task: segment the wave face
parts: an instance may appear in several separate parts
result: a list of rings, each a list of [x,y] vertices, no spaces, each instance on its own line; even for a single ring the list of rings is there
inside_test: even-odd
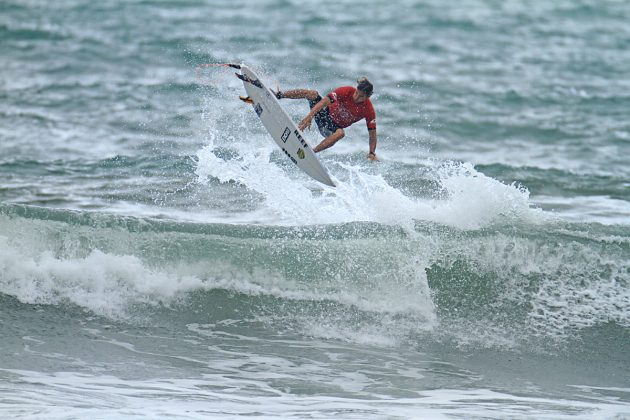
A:
[[[431,222],[417,222],[412,228],[363,222],[306,226],[259,226],[182,222],[10,205],[1,207],[2,293],[16,297],[25,304],[74,305],[112,319],[133,320],[141,307],[160,318],[163,307],[189,312],[187,300],[201,299],[213,308],[227,304],[224,300],[257,318],[289,323],[308,335],[342,338],[351,342],[368,340],[395,345],[420,337],[466,345],[544,350],[549,343],[560,346],[600,328],[610,334],[606,339],[614,343],[626,338],[628,324],[628,258],[630,231],[598,225],[578,226],[555,221],[464,231]]]
[[[626,418],[630,410],[630,217],[630,127],[628,123],[630,43],[630,4],[617,1],[492,2],[485,0],[450,2],[434,0],[303,2],[293,0],[67,1],[3,0],[0,7],[0,388],[0,412],[9,417],[82,418],[231,418],[254,415],[264,418]],[[366,75],[375,85],[379,163],[367,162],[368,136],[363,122],[348,128],[344,139],[318,155],[338,186],[326,188],[304,174],[276,147],[249,106],[238,100],[244,88],[231,69],[202,65],[244,61],[272,87],[316,89],[322,95]],[[280,101],[295,122],[308,113],[307,101]],[[322,140],[316,129],[303,133],[311,147]]]

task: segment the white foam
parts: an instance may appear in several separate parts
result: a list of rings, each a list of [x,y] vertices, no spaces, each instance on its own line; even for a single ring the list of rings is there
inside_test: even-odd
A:
[[[411,291],[390,282],[379,283],[372,288],[365,284],[352,288],[340,281],[333,284],[302,284],[285,278],[279,273],[259,268],[253,270],[215,261],[206,263],[173,265],[165,267],[152,267],[136,256],[105,253],[99,250],[94,250],[84,257],[58,257],[47,251],[27,250],[28,246],[11,245],[6,237],[0,237],[0,292],[14,296],[24,303],[39,304],[57,304],[69,302],[90,310],[98,314],[114,318],[126,317],[129,306],[136,304],[171,304],[192,290],[229,290],[252,296],[267,295],[289,300],[318,302],[323,301],[336,302],[347,307],[354,307],[364,311],[389,314],[410,313],[428,321],[433,320],[433,308],[425,281],[415,285]]]
[[[561,341],[586,328],[612,322],[624,327],[630,327],[630,291],[627,286],[630,261],[623,254],[623,242],[614,238],[600,238],[601,246],[560,238],[549,242],[548,237],[535,235],[522,237],[494,233],[489,237],[458,238],[447,244],[448,260],[467,261],[467,268],[477,276],[493,280],[483,287],[496,292],[496,315],[500,315],[503,310],[512,311],[517,307],[528,308],[522,324],[504,326],[502,319],[496,326],[491,319],[456,319],[454,324],[448,326],[448,334],[454,336],[462,344],[472,343],[492,347],[512,347],[519,344],[522,339],[537,336]]]
[[[448,162],[437,168],[438,178],[447,195],[446,201],[438,200],[433,202],[430,220],[442,223],[463,229],[478,229],[497,223],[499,224],[517,222],[535,223],[546,219],[540,210],[533,208],[529,201],[529,193],[525,188],[515,185],[506,185],[475,170],[471,163],[452,163]]]
[[[630,262],[616,260],[595,254],[590,250],[574,244],[571,248],[571,265],[565,264],[561,258],[558,262],[562,272],[559,279],[545,277],[531,303],[532,309],[529,314],[531,330],[533,334],[548,336],[564,337],[574,331],[600,324],[605,324],[612,321],[626,328],[630,327],[630,290],[625,286],[630,270]]]
[[[2,292],[16,297],[22,302],[36,304],[55,304],[70,302],[105,316],[117,317],[123,315],[129,303],[152,303],[159,302],[163,299],[171,299],[178,293],[191,290],[199,286],[201,282],[193,277],[183,276],[175,277],[163,272],[149,268],[136,256],[106,254],[96,249],[84,258],[58,258],[48,251],[33,255],[26,255],[19,249],[10,245],[7,238],[0,237],[0,287]]]
[[[226,160],[217,156],[213,142],[198,152],[198,165],[197,172],[202,183],[214,177],[222,182],[237,182],[262,195],[267,210],[279,216],[279,224],[324,224],[365,221],[409,227],[417,220],[432,221],[463,229],[478,229],[490,225],[516,219],[525,219],[530,222],[544,218],[542,212],[531,207],[528,190],[514,185],[506,185],[476,171],[471,164],[447,163],[434,165],[433,174],[444,190],[446,199],[426,199],[406,196],[403,192],[389,184],[382,176],[370,174],[365,166],[325,162],[339,185],[335,188],[323,187],[311,181],[294,168],[282,169],[269,160],[271,153],[270,146],[252,150],[250,146],[233,146],[239,158]]]
[[[117,418],[178,418],[205,419],[209,418],[232,419],[253,416],[259,419],[297,418],[330,419],[399,418],[418,419],[422,418],[443,419],[458,417],[503,417],[568,419],[621,418],[630,414],[630,405],[611,397],[593,395],[589,400],[534,397],[517,395],[485,389],[451,389],[417,390],[417,396],[393,398],[364,391],[371,383],[370,378],[360,373],[335,376],[329,386],[340,386],[349,396],[331,396],[320,394],[291,393],[289,389],[270,386],[274,379],[296,379],[290,372],[299,368],[283,365],[276,366],[274,360],[268,360],[275,368],[276,374],[267,373],[246,379],[240,376],[215,374],[193,379],[159,378],[148,380],[124,379],[110,375],[97,375],[69,372],[43,373],[24,370],[0,370],[3,374],[18,378],[5,391],[4,398],[11,402],[4,405],[3,412],[10,417],[44,417],[49,419],[82,418],[102,419]],[[309,372],[307,376],[316,382],[321,373]]]

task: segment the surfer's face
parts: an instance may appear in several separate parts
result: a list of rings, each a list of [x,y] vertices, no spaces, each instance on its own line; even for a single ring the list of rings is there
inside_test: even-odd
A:
[[[353,99],[355,103],[361,103],[367,100],[368,99],[368,95],[367,95],[362,91],[358,89],[356,89],[353,95]]]

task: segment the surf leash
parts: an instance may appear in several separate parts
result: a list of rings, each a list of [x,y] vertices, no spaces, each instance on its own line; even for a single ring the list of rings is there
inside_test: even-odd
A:
[[[195,74],[197,82],[201,84],[215,84],[213,83],[208,83],[201,78],[200,73],[203,70],[207,68],[219,67],[228,68],[232,68],[240,70],[241,66],[239,64],[227,63],[208,63],[204,64],[200,64],[195,67]]]
[[[195,70],[198,71],[204,68],[213,67],[222,67],[239,69],[242,67],[238,64],[226,63],[208,63],[204,64],[196,65]]]

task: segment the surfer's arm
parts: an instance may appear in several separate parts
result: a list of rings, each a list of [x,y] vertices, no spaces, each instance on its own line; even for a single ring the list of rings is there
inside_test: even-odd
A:
[[[312,120],[316,114],[320,111],[325,107],[331,104],[330,97],[326,96],[316,104],[305,118],[301,120],[298,126],[299,130],[303,130],[306,128],[310,127]]]
[[[375,153],[376,148],[377,144],[377,136],[376,129],[372,129],[368,131],[369,133],[369,150],[368,159],[373,160],[378,160],[378,159]]]

